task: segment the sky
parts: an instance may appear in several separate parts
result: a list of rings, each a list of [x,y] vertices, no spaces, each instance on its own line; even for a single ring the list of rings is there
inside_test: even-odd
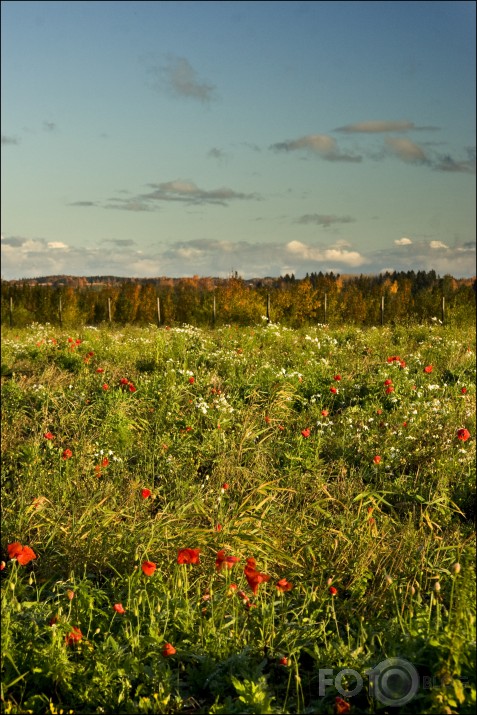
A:
[[[432,270],[458,278],[475,276],[476,4],[465,1],[336,2],[264,1],[163,2],[6,0],[1,2],[1,278],[7,280],[53,275],[145,277],[228,276],[236,272],[244,278],[313,273],[376,274],[387,271]]]

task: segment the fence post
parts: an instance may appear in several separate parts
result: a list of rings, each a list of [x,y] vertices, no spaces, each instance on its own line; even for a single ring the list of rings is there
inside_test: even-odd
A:
[[[385,325],[384,324],[384,294],[381,298],[381,326]]]
[[[266,311],[267,323],[270,323],[270,295],[271,294],[267,293],[267,307]]]
[[[216,321],[216,297],[214,293],[213,298],[212,317],[212,322],[215,327]]]
[[[59,313],[59,320],[60,328],[62,328],[62,300],[60,295],[59,297],[58,311]]]
[[[158,326],[162,325],[161,324],[161,313],[160,298],[161,297],[157,296],[157,314]]]
[[[9,304],[9,322],[11,328],[13,325],[13,299],[10,295]]]
[[[324,324],[328,323],[327,322],[327,295],[325,292],[324,297]]]
[[[446,297],[442,296],[442,324],[446,323],[445,322],[445,298]]]
[[[111,299],[112,298],[108,297],[108,318],[110,325],[112,321],[111,316]]]

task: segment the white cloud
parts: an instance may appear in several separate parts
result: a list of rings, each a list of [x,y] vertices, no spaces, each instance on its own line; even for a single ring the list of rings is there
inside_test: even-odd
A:
[[[448,249],[448,246],[442,242],[434,240],[429,242],[429,247],[432,249]]]
[[[323,249],[307,245],[299,241],[294,240],[286,244],[286,250],[304,260],[315,261],[335,262],[354,267],[359,266],[367,262],[362,255],[355,251],[349,251],[340,246]]]
[[[423,163],[427,161],[427,157],[424,151],[417,144],[406,138],[389,137],[385,139],[385,144],[388,151],[403,161],[409,163]]]
[[[318,134],[309,135],[292,140],[288,140],[271,145],[270,149],[279,152],[286,152],[300,150],[305,150],[318,155],[324,159],[330,161],[359,162],[363,159],[358,155],[342,153],[339,149],[336,140],[328,135]]]
[[[68,249],[68,247],[65,243],[61,242],[48,242],[47,244],[48,248],[55,249]]]
[[[410,245],[413,243],[412,240],[406,237],[401,237],[403,238],[397,239],[394,242],[394,243],[399,246]]]

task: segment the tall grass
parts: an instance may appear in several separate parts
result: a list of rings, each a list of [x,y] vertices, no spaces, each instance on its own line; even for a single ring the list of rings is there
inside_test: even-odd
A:
[[[475,331],[441,326],[371,329],[317,327],[294,331],[273,324],[244,329],[231,326],[211,331],[193,328],[101,330],[83,327],[79,334],[64,334],[49,325],[2,331],[2,548],[6,565],[2,572],[2,703],[5,713],[36,712],[277,712],[386,711],[366,679],[366,671],[392,656],[410,661],[418,671],[420,688],[402,712],[474,712],[475,600],[473,591],[475,543]],[[359,694],[343,698],[335,682],[320,692],[320,671],[357,670],[366,682]],[[247,558],[255,557],[258,571],[271,577],[253,594],[244,573]],[[37,557],[25,566],[8,557],[7,545],[15,542],[32,547]],[[199,564],[177,564],[179,548],[201,549]],[[241,560],[230,569],[216,570],[216,554],[221,549]],[[294,587],[282,594],[275,584],[284,577]],[[142,572],[145,560],[157,565],[152,576]],[[71,641],[72,627],[80,628],[82,638]]]

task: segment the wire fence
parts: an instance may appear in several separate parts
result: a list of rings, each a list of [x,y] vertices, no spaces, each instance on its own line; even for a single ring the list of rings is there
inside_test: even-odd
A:
[[[324,293],[315,310],[315,322],[326,324],[334,317],[330,313],[330,305],[327,293]],[[229,311],[221,312],[215,294],[213,294],[211,304],[209,317],[205,321],[215,327],[221,318],[226,322],[230,316]],[[379,300],[379,311],[374,311],[379,317],[379,325],[384,326],[387,321],[393,321],[395,316],[391,305],[387,311],[385,296],[383,294]],[[111,325],[116,322],[123,323],[138,322],[134,320],[121,319],[115,322],[113,301],[112,297],[107,297],[105,319],[98,321],[102,323],[106,322]],[[269,323],[273,322],[273,306],[271,294],[267,292],[265,302],[263,306],[264,310],[255,322],[262,319]],[[432,320],[438,319],[444,325],[448,319],[445,296],[441,296],[440,304],[436,305]],[[21,321],[16,319],[14,300],[10,296],[8,304],[8,320],[10,327],[18,326],[26,320],[23,312]],[[155,321],[159,327],[166,324],[161,297],[156,297]],[[60,295],[57,305],[57,322],[61,328],[64,323],[64,314],[68,307],[67,303]],[[192,324],[199,322],[204,323],[204,314],[203,313],[200,321],[195,320],[195,312],[192,307],[190,316],[180,322]],[[97,312],[98,304],[94,304],[94,312]],[[41,322],[32,317],[32,322]],[[280,313],[281,308],[276,312]]]

